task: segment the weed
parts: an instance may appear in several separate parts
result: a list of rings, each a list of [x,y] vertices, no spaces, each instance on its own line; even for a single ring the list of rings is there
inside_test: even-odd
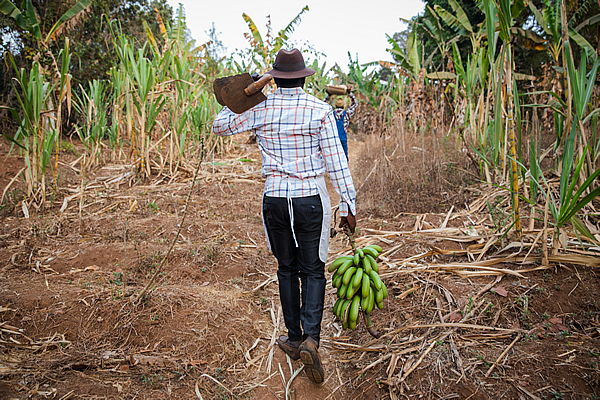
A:
[[[228,283],[233,285],[236,284],[240,284],[242,283],[242,279],[240,277],[236,277],[231,279],[228,281]]]
[[[564,331],[560,331],[558,335],[559,337],[559,338],[563,339],[571,335],[569,331],[567,330],[562,330]]]
[[[467,315],[470,314],[474,307],[474,299],[470,296],[469,295],[468,301],[466,313]]]
[[[544,273],[543,276],[544,282],[548,282],[550,279],[551,275],[548,273]]]
[[[142,382],[143,383],[152,386],[156,380],[160,380],[162,379],[158,374],[154,374],[151,376],[146,376],[144,373],[140,378]]]
[[[525,334],[524,339],[526,341],[531,341],[533,342],[538,340],[538,338],[537,334],[528,335],[530,334]]]
[[[560,399],[564,399],[564,394],[559,392],[555,390],[552,394],[552,399],[558,400]]]
[[[548,313],[544,312],[541,316],[544,320],[546,320],[550,319],[550,315]]]
[[[512,217],[512,214],[506,212],[503,207],[502,204],[503,199],[502,196],[497,196],[492,205],[488,200],[487,203],[488,209],[491,218],[494,225],[494,231],[497,232],[504,230],[507,225]]]
[[[159,209],[158,205],[154,202],[156,201],[152,201],[148,203],[148,208],[150,208],[152,212],[157,213]]]
[[[212,264],[216,264],[219,254],[219,247],[218,247],[214,245],[210,244],[205,246],[204,245],[205,259]]]
[[[521,306],[521,313],[523,318],[527,317],[529,313],[528,306],[528,296],[524,295],[523,296],[519,296],[515,301],[515,305],[516,303],[520,308]]]
[[[492,311],[493,307],[493,303],[489,300],[487,300],[487,304],[485,310],[484,308],[484,313],[487,314],[488,314]]]

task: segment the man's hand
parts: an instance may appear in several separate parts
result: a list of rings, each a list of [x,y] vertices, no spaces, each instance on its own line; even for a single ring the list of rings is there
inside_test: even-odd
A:
[[[341,217],[339,227],[341,228],[345,228],[343,227],[348,226],[352,234],[353,233],[354,234],[356,226],[356,222],[355,217],[350,211],[346,217]]]

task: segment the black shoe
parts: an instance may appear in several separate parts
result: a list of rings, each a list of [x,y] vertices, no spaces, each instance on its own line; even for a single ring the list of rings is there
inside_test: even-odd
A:
[[[304,365],[305,372],[309,379],[315,383],[319,384],[324,381],[324,372],[318,352],[317,342],[311,337],[309,337],[303,341],[299,348],[300,356]]]
[[[299,348],[302,342],[301,340],[294,341],[290,340],[288,336],[280,336],[276,341],[278,347],[288,355],[292,360],[297,360],[301,358]]]

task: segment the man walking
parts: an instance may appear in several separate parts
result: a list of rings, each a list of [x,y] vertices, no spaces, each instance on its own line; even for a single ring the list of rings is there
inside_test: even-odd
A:
[[[337,134],[335,118],[331,106],[306,93],[303,89],[305,78],[316,72],[306,67],[299,49],[283,50],[278,53],[272,70],[268,72],[275,80],[277,90],[267,96],[266,100],[242,114],[235,114],[226,107],[218,114],[213,124],[213,132],[220,135],[230,135],[250,131],[255,133],[262,158],[262,176],[266,178],[263,194],[263,221],[269,246],[278,261],[278,275],[280,298],[288,335],[278,337],[278,346],[293,359],[302,359],[307,376],[316,384],[325,381],[324,372],[318,352],[326,282],[324,270],[328,247],[331,218],[331,207],[324,176],[328,172],[334,188],[340,197],[340,227],[347,225],[353,232],[356,225],[355,191],[345,155]]]

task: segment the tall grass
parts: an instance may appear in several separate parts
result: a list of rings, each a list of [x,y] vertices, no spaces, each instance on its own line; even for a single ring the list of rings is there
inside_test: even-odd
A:
[[[424,140],[439,130],[433,127],[442,122],[444,138],[453,137],[461,142],[471,160],[480,167],[480,181],[509,190],[512,207],[512,222],[507,226],[518,234],[522,231],[520,201],[526,201],[532,207],[529,227],[533,227],[536,204],[538,211],[549,198],[550,221],[556,228],[557,233],[570,222],[581,235],[589,237],[585,224],[578,222],[577,214],[599,195],[599,172],[598,105],[599,97],[596,83],[600,59],[570,26],[560,1],[539,11],[529,3],[548,38],[544,40],[534,33],[514,26],[517,17],[526,5],[505,0],[483,0],[480,5],[486,21],[476,32],[458,3],[451,0],[452,10],[445,10],[438,6],[428,14],[431,19],[425,30],[438,41],[438,48],[450,61],[448,71],[426,72],[419,62],[426,55],[415,56],[415,48],[420,49],[419,38],[414,35],[414,26],[405,49],[393,43],[390,52],[396,56],[397,63],[391,65],[395,73],[385,86],[378,86],[379,77],[371,78],[362,74],[360,68],[352,68],[347,77],[350,83],[355,83],[363,95],[362,111],[375,108],[378,116],[393,113],[393,118],[370,120],[371,129],[384,133],[381,141],[389,141],[394,134],[403,139],[391,141],[400,144],[405,153],[406,134],[411,131],[421,137],[421,145],[430,145],[433,159],[440,140]],[[520,51],[515,36],[531,39],[538,51],[549,51],[557,72],[550,76],[551,90],[547,90],[532,77],[515,70],[514,55]],[[458,50],[456,39],[460,34],[471,38],[472,53],[465,60]],[[438,17],[457,30],[453,39],[437,31]],[[556,194],[547,177],[553,165],[548,163],[550,156],[555,159],[555,172],[560,178]],[[389,176],[384,160],[391,153],[379,154],[379,176]],[[582,46],[578,68],[572,58],[572,42]],[[541,108],[552,117],[542,128],[536,112]],[[520,80],[528,80],[536,88],[524,90]],[[541,149],[542,139],[553,143],[550,148]],[[430,150],[417,145],[414,136],[408,142],[426,152]],[[421,161],[423,174],[427,169],[424,155]]]

